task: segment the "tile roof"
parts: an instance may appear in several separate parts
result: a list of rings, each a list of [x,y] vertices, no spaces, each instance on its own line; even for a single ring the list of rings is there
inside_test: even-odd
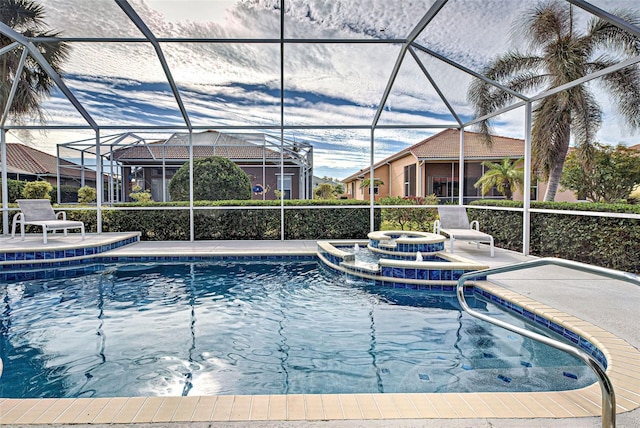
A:
[[[189,148],[185,146],[165,145],[161,142],[154,142],[144,145],[139,145],[131,146],[114,151],[114,159],[120,161],[147,160],[162,160],[163,156],[163,147],[166,160],[178,160],[183,161],[189,159]],[[235,145],[193,146],[193,154],[195,158],[211,156],[219,156],[234,160],[262,160],[263,158],[270,159],[280,159],[280,152],[266,148],[245,142],[245,146]],[[285,154],[285,158],[291,158],[290,155]]]
[[[464,136],[464,153],[465,159],[475,160],[480,159],[512,157],[524,156],[524,140],[498,136],[492,136],[493,144],[491,148],[487,147],[484,143],[479,133],[465,131]],[[421,160],[439,160],[458,159],[459,155],[460,135],[458,130],[454,129],[448,129],[426,139],[407,149],[411,153]]]
[[[31,147],[18,143],[7,143],[7,163],[8,171],[24,174],[28,174],[42,176],[57,176],[57,157]],[[79,178],[81,177],[80,165],[61,159],[60,163],[61,167],[60,172],[62,177]],[[90,170],[85,170],[85,178],[95,179],[95,172]]]
[[[264,134],[247,134],[244,139],[234,134],[221,133],[213,130],[192,134],[192,143],[195,157],[221,156],[235,161],[244,160],[260,160],[264,158],[270,160],[280,159],[280,151],[272,149],[259,141],[264,142]],[[186,161],[189,157],[189,135],[177,133],[168,139],[120,148],[114,151],[114,159],[121,161],[162,160],[164,151],[164,160],[175,161]],[[295,156],[285,152],[284,159],[291,159]]]
[[[438,133],[392,155],[375,164],[375,167],[405,156],[414,155],[418,160],[433,161],[455,160],[459,159],[460,134],[458,130],[450,128]],[[485,145],[479,133],[464,131],[464,151],[465,159],[474,160],[501,159],[505,157],[522,157],[524,153],[524,140],[492,135],[493,146],[490,148]],[[349,181],[369,172],[369,168],[367,167],[344,179],[343,181]]]

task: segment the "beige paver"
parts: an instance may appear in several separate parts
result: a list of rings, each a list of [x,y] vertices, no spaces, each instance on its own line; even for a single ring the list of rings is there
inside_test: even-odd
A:
[[[0,407],[0,415],[3,415],[0,419],[1,423],[32,423],[54,403],[59,400],[55,399],[39,399],[37,400],[8,400],[5,402],[6,406]]]
[[[287,406],[287,420],[305,420],[305,407],[304,396],[301,394],[295,394],[286,396]]]
[[[363,419],[380,419],[382,416],[372,395],[373,394],[356,394],[355,397],[358,403]]]
[[[49,407],[37,418],[34,421],[34,423],[51,423],[71,405],[75,400],[75,399],[62,398],[57,400]]]
[[[372,396],[376,404],[378,410],[382,419],[396,419],[401,417],[401,414],[396,406],[396,405],[391,394],[376,394]]]
[[[211,421],[214,409],[216,405],[217,400],[217,396],[209,397],[205,396],[200,398],[195,407],[192,416],[191,421],[197,422],[204,421]]]
[[[165,397],[155,414],[152,418],[152,422],[169,422],[174,420],[174,414],[182,400],[182,396],[178,396],[174,397]]]
[[[91,423],[100,413],[108,404],[111,400],[111,398],[95,398],[91,399],[86,399],[88,402],[88,404],[81,413],[76,416],[72,423],[77,424],[84,424]]]
[[[233,404],[229,418],[230,421],[245,421],[250,420],[252,401],[251,396],[236,396],[233,402]]]
[[[200,397],[179,397],[181,398],[179,403],[173,414],[173,421],[180,422],[186,422],[191,421],[196,407],[199,401]]]
[[[426,397],[438,413],[438,418],[455,418],[459,417],[457,412],[447,398],[452,394],[427,394]]]
[[[419,414],[419,418],[438,418],[439,414],[437,410],[434,406],[432,402],[428,399],[426,394],[417,394],[407,394],[408,398],[414,405]]]
[[[131,397],[123,404],[119,412],[113,417],[112,422],[115,423],[132,423],[135,417],[138,413],[146,400],[146,397]]]
[[[420,413],[413,402],[410,398],[408,394],[390,394],[391,398],[394,404],[400,415],[399,418],[405,418],[416,419],[421,417]]]
[[[344,414],[342,409],[342,405],[340,401],[340,396],[335,394],[322,394],[321,397],[323,405],[325,419],[330,420],[339,420],[344,419]]]
[[[269,416],[269,407],[270,397],[267,395],[257,395],[252,397],[251,409],[250,414],[250,420],[262,421],[263,420],[268,420]]]
[[[59,416],[54,419],[54,423],[65,424],[73,422],[84,410],[89,404],[89,399],[76,399],[64,410]]]
[[[24,414],[14,421],[17,424],[27,424],[32,423],[38,418],[52,405],[57,401],[57,399],[49,398],[48,399],[30,400],[36,403],[35,405],[26,411],[25,410]],[[5,414],[0,411],[0,416]],[[5,417],[3,416],[0,420],[1,420]]]
[[[273,395],[269,397],[269,420],[287,420],[287,397],[283,395]]]
[[[342,411],[345,419],[349,420],[353,420],[362,419],[363,415],[360,409],[360,407],[355,395],[340,395],[339,398],[341,405]]]
[[[305,408],[305,418],[308,420],[320,420],[324,419],[324,411],[322,399],[321,395],[311,394],[304,394]]]
[[[234,400],[235,396],[219,396],[216,402],[215,406],[211,420],[216,421],[229,421],[230,418]]]
[[[121,397],[117,397],[115,398],[111,398],[102,410],[97,415],[92,422],[97,424],[100,423],[104,424],[107,423],[111,423],[115,418],[121,411],[128,401],[130,399]]]

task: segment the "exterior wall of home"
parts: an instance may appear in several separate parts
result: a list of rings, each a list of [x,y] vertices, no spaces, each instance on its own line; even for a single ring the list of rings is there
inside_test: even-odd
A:
[[[263,170],[263,166],[243,166],[239,166],[250,176],[252,189],[259,184],[264,190],[263,194],[257,194],[252,191],[252,199],[259,200],[272,200],[279,199],[274,191],[278,189],[278,180],[280,176],[280,165],[275,166],[267,165]],[[300,168],[296,166],[284,166],[284,173],[285,177],[290,177],[291,183],[290,199],[304,199],[304,189],[305,183],[301,181],[300,172]],[[306,183],[308,189],[312,183]]]
[[[138,177],[142,176],[142,179],[134,183],[131,174],[131,167],[127,166],[123,168],[123,177],[127,178],[126,183],[122,190],[123,195],[123,200],[128,201],[134,185],[138,184],[145,190],[151,190],[153,201],[162,201],[162,166],[158,165],[152,166],[143,166],[142,173],[138,173]],[[277,199],[275,191],[277,188],[280,171],[280,166],[266,165],[263,172],[262,166],[253,166],[239,165],[241,169],[245,172],[252,178],[251,183],[252,190],[258,183],[265,190],[263,194],[257,194],[252,191],[252,199],[261,200],[273,200]],[[305,184],[300,182],[300,168],[296,166],[286,166],[284,169],[285,176],[291,178],[291,199],[299,199],[304,197],[303,186]],[[175,165],[168,165],[165,169],[165,177],[166,195],[167,201],[170,201],[170,196],[168,190],[168,186],[171,179],[179,167]]]
[[[418,160],[412,155],[409,155],[393,161],[391,165],[389,180],[391,191],[390,195],[396,197],[417,196],[420,188],[419,175],[420,177],[419,170],[420,169]],[[413,182],[411,186],[415,190],[409,193],[416,193],[414,194],[405,194],[405,167],[415,165],[415,177],[413,177]]]
[[[575,193],[569,190],[562,190],[560,187],[556,193],[555,202],[577,202],[578,200],[576,197]],[[548,186],[547,182],[538,181],[537,188],[536,197],[537,195],[536,201],[543,201]],[[524,196],[519,192],[514,193],[514,200],[518,200],[522,201]]]
[[[364,200],[369,200],[369,188],[361,188],[362,182],[370,177],[370,173],[368,171],[362,178],[358,178],[344,183],[345,191],[349,199]],[[384,184],[378,186],[378,194],[374,195],[374,199],[377,201],[382,197],[388,196],[391,185],[389,179],[389,173],[390,169],[388,163],[375,168],[375,178],[382,180]]]

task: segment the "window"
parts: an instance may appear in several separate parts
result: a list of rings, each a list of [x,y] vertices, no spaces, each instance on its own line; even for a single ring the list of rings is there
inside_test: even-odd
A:
[[[530,200],[533,201],[537,201],[538,199],[538,182],[537,178],[533,177],[531,184]]]
[[[282,176],[278,173],[277,188],[278,191],[284,192],[284,199],[291,199],[292,179],[291,175],[286,175]]]
[[[416,165],[409,165],[404,167],[404,196],[416,196]]]
[[[363,196],[368,195],[369,195],[369,188],[368,186],[366,187],[361,187],[361,193]],[[379,187],[375,185],[373,189],[374,195],[378,195],[379,193]],[[366,194],[365,192],[366,190]]]

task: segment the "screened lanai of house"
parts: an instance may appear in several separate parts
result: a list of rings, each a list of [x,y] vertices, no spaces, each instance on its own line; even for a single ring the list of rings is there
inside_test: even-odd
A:
[[[49,27],[60,33],[55,36],[29,38],[0,22],[0,33],[10,42],[0,50],[0,55],[19,59],[18,69],[38,63],[53,81],[53,94],[42,103],[44,121],[14,117],[6,107],[0,123],[3,195],[3,231],[8,234],[6,143],[12,140],[27,142],[110,177],[104,182],[97,180],[98,233],[102,206],[118,199],[117,179],[130,175],[113,153],[137,146],[184,146],[187,160],[193,160],[194,147],[217,145],[211,137],[200,141],[201,135],[238,139],[259,147],[254,138],[262,139],[265,169],[268,149],[279,156],[279,176],[283,180],[287,159],[302,166],[308,175],[344,177],[369,165],[372,177],[374,163],[443,129],[469,130],[485,117],[477,118],[467,99],[467,87],[479,78],[518,100],[511,105],[490,114],[499,132],[525,140],[525,189],[531,185],[531,113],[537,101],[575,86],[596,84],[607,74],[640,63],[640,57],[630,56],[563,86],[540,92],[515,92],[481,74],[490,59],[522,43],[516,23],[529,4],[515,0],[505,0],[499,3],[432,0],[417,2],[359,0],[316,2],[277,0],[194,2],[163,0],[41,0]],[[640,29],[618,10],[629,2],[610,0],[559,0],[570,8],[574,25],[585,27],[590,18],[599,17],[640,38]],[[69,48],[68,57],[59,73],[49,65],[36,44],[45,41],[63,41]],[[530,201],[525,191],[523,214],[523,252],[528,254]],[[619,139],[624,135],[618,120],[604,123],[604,131]],[[464,180],[464,132],[460,132],[460,183]],[[369,205],[373,229],[374,197],[371,186]],[[17,79],[8,96],[8,105],[13,104]],[[196,210],[192,199],[186,210]]]

